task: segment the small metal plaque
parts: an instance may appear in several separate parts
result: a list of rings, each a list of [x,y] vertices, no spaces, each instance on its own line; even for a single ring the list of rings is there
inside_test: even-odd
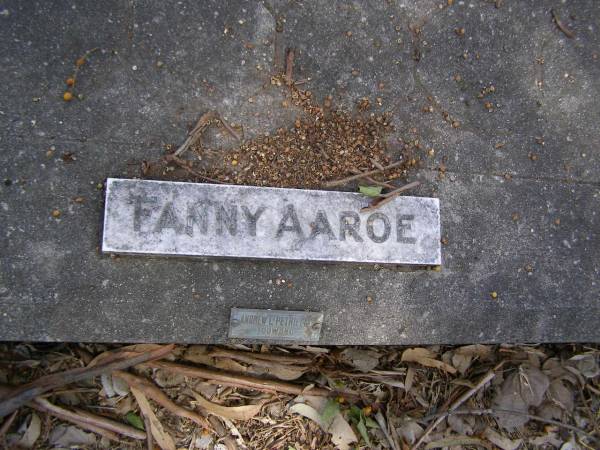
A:
[[[372,199],[357,193],[310,190],[119,179],[107,179],[102,251],[111,253],[225,257],[394,264],[415,265],[441,265],[440,222],[439,200],[435,198],[401,196],[373,211],[360,212]]]
[[[323,313],[299,311],[269,310],[249,309],[231,308],[229,338],[281,341],[293,341],[311,343],[318,343],[323,320]]]

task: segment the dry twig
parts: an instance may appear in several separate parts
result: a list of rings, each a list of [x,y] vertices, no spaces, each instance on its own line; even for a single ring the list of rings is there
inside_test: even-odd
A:
[[[558,15],[554,9],[551,10],[552,17],[558,29],[565,34],[566,37],[571,38],[571,39],[575,37],[575,33],[570,30],[563,24]]]
[[[217,113],[216,117],[221,123],[227,132],[238,141],[241,141],[241,138],[235,130],[228,123],[221,115]]]
[[[147,448],[147,450],[153,450],[154,448],[154,441],[152,433],[150,432],[151,428],[151,425],[150,420],[148,417],[144,416],[143,418],[144,422],[144,429],[148,431],[146,434],[147,438],[146,442]]]
[[[0,428],[0,439],[2,439],[9,429],[17,415],[18,411],[16,409],[12,414],[5,419]]]
[[[212,111],[208,111],[202,115],[198,121],[195,126],[188,134],[188,136],[184,142],[173,154],[175,156],[179,156],[182,154],[195,143],[196,143],[210,123],[214,120],[218,118],[217,112]]]
[[[8,414],[37,397],[56,388],[85,379],[89,379],[101,374],[110,372],[114,370],[122,370],[151,360],[163,358],[173,350],[175,345],[171,344],[152,351],[141,353],[133,357],[125,357],[118,354],[93,367],[83,367],[41,377],[32,382],[14,389],[0,402],[0,418]]]
[[[161,390],[152,383],[144,378],[132,374],[127,372],[119,371],[115,371],[113,375],[124,380],[130,387],[134,387],[163,407],[179,417],[187,418],[203,428],[212,429],[208,421],[197,413],[189,410],[176,404]]]
[[[478,391],[482,388],[496,376],[495,370],[496,370],[503,364],[501,363],[490,371],[480,379],[478,383],[455,400],[449,408],[447,412],[451,412],[457,409]],[[444,419],[440,417],[430,424],[422,435],[413,446],[410,450],[416,450],[424,440]]]
[[[293,69],[294,63],[295,51],[292,47],[287,49],[286,60],[286,75],[285,73],[286,81],[287,85],[290,86],[294,84],[293,77]]]
[[[42,397],[38,397],[27,405],[41,412],[45,412],[58,418],[75,424],[85,429],[99,433],[98,429],[115,433],[135,439],[140,440],[146,439],[146,433],[133,427],[112,420],[80,409],[72,411],[61,407],[50,402]]]
[[[178,157],[174,154],[169,155],[164,155],[165,161],[174,163],[186,171],[193,176],[206,181],[217,184],[225,184],[220,181],[206,176],[200,173],[188,166],[187,161],[184,160]]]
[[[370,171],[364,172],[348,177],[338,180],[330,181],[325,183],[325,187],[334,187],[343,185],[351,181],[371,176],[399,166],[404,163],[402,161],[398,161],[380,169],[378,168]]]
[[[420,181],[414,181],[394,190],[394,191],[384,194],[374,200],[370,206],[361,209],[361,213],[372,211],[390,202],[401,193],[405,191],[416,187],[420,185]]]
[[[219,384],[257,390],[270,393],[279,392],[295,395],[305,394],[319,396],[330,396],[332,392],[323,388],[315,387],[306,390],[306,386],[254,377],[210,369],[189,366],[163,361],[156,361],[146,365],[151,367],[164,369],[187,376],[218,382]]]
[[[213,357],[218,357],[234,359],[245,363],[267,368],[272,368],[276,369],[281,367],[283,364],[287,368],[301,371],[305,371],[306,367],[297,366],[289,363],[278,362],[277,359],[273,359],[269,360],[258,357],[259,353],[245,352],[240,352],[224,349],[217,349],[209,352],[208,356]],[[278,356],[277,354],[272,356]]]
[[[540,416],[514,410],[491,408],[487,408],[485,409],[474,409],[455,411],[457,410],[443,412],[427,416],[413,420],[420,422],[427,422],[434,419],[438,420],[442,420],[452,415],[498,415],[498,413],[511,414],[522,416],[539,422],[564,428],[582,435],[595,442],[600,442],[599,438],[575,426],[558,421],[544,418]]]

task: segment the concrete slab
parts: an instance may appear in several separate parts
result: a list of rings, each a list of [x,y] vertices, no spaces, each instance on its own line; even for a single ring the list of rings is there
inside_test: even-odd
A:
[[[322,344],[401,344],[521,341],[598,341],[600,312],[600,142],[599,119],[600,72],[598,18],[600,4],[591,0],[569,4],[553,1],[527,3],[459,2],[388,2],[370,6],[340,2],[183,2],[171,6],[162,2],[62,3],[7,1],[0,8],[0,81],[0,236],[0,340],[226,342],[231,307],[323,311]],[[129,257],[112,258],[99,252],[104,192],[96,186],[108,177],[131,177],[128,163],[157,158],[166,143],[180,144],[191,122],[208,109],[217,109],[232,123],[243,124],[246,137],[292,124],[297,110],[281,107],[281,92],[270,88],[274,48],[297,48],[296,73],[319,99],[331,93],[336,104],[351,108],[360,96],[381,97],[381,109],[393,112],[397,138],[416,139],[436,152],[419,175],[424,183],[413,195],[439,197],[442,207],[443,271],[408,272],[369,265],[324,265],[312,263],[189,260]],[[83,100],[63,102],[64,80],[73,72],[75,59],[98,46],[78,76],[77,86]],[[552,7],[576,36],[570,40],[551,22]],[[461,125],[452,128],[444,113]],[[69,151],[76,161],[60,158]]]

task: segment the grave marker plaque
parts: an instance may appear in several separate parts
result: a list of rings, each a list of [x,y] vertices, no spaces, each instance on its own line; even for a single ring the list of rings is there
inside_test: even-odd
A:
[[[246,258],[418,265],[441,265],[439,199],[402,196],[374,211],[362,213],[361,209],[369,204],[370,199],[360,194],[343,192],[255,187],[121,179],[107,179],[102,251],[112,253],[187,256],[212,256]]]
[[[253,309],[232,308],[230,318],[229,338],[278,341],[288,341],[318,343],[323,321],[323,313],[299,311],[265,310]]]

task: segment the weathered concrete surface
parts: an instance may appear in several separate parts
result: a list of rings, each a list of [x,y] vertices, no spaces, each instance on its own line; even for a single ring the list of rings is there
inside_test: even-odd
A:
[[[104,253],[169,255],[176,256],[213,256],[222,257],[334,262],[353,262],[429,266],[441,264],[439,199],[434,198],[403,196],[383,205],[375,211],[360,212],[371,203],[369,198],[357,193],[298,189],[288,189],[144,180],[112,179],[107,179],[102,249]]]
[[[600,209],[600,61],[599,4],[592,0],[568,4],[558,2],[506,2],[498,9],[490,2],[460,2],[440,8],[441,1],[379,3],[372,6],[331,2],[182,2],[175,5],[162,2],[4,2],[0,8],[0,148],[0,176],[7,181],[0,186],[0,339],[61,340],[225,342],[231,307],[323,311],[322,343],[410,344],[439,342],[510,341],[599,341]],[[405,272],[379,267],[238,261],[198,261],[133,257],[111,258],[98,253],[104,194],[95,187],[107,177],[128,176],[128,162],[158,157],[165,143],[180,144],[189,125],[207,109],[217,109],[232,123],[243,124],[246,136],[290,125],[297,111],[281,108],[281,93],[269,85],[275,46],[297,48],[296,77],[312,79],[305,85],[319,98],[332,93],[335,103],[351,107],[360,96],[382,97],[383,109],[393,111],[399,135],[436,150],[420,176],[428,183],[414,194],[440,197],[443,235],[449,239],[443,250],[443,271]],[[65,78],[72,73],[74,60],[94,47],[100,48],[78,75],[77,88],[84,100],[66,103],[61,100]],[[569,39],[551,22],[552,7],[577,37]],[[454,129],[441,115],[444,110],[461,125]],[[59,156],[72,151],[77,160],[68,164]],[[479,100],[478,93],[493,84],[494,92]],[[447,175],[439,180],[437,168],[443,162]],[[50,215],[55,207],[63,213],[57,220]],[[71,201],[77,195],[86,198],[82,204]],[[434,113],[421,111],[433,103]]]

